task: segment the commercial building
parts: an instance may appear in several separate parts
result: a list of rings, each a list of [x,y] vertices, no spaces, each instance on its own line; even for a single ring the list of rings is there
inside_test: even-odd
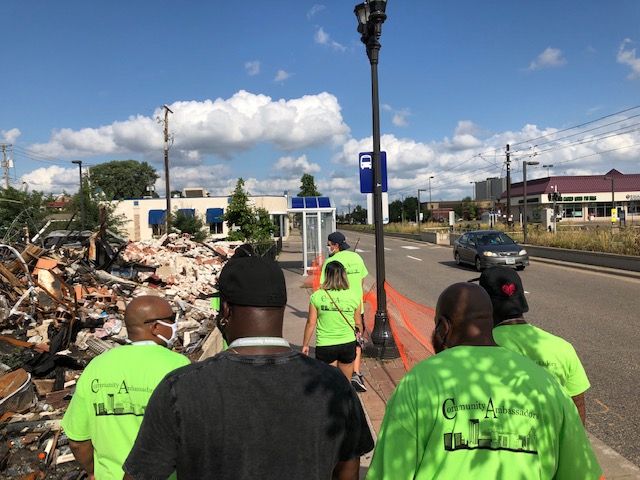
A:
[[[166,213],[166,198],[143,198],[114,201],[115,208],[114,215],[122,217],[125,221],[124,229],[129,239],[135,241],[151,239],[160,235],[164,232]],[[172,211],[180,211],[194,215],[202,219],[209,230],[210,239],[221,239],[226,238],[229,232],[228,226],[222,219],[230,201],[230,196],[207,196],[206,190],[200,189],[199,193],[203,196],[195,196],[198,189],[186,189],[182,197],[171,198],[171,205]],[[286,195],[249,196],[249,206],[256,208],[262,208],[268,211],[272,220],[278,229],[276,236],[288,237],[290,228],[290,221],[288,213],[288,199]]]
[[[618,219],[628,221],[640,220],[640,174],[625,174],[613,169],[602,175],[576,176],[551,176],[526,181],[527,200],[526,213],[529,219],[534,221],[539,220],[543,209],[556,207],[557,217],[571,221],[611,221],[611,208],[616,207],[616,215]],[[511,184],[511,214],[516,222],[524,213],[523,182],[521,182]],[[500,196],[500,204],[506,214],[507,189]]]

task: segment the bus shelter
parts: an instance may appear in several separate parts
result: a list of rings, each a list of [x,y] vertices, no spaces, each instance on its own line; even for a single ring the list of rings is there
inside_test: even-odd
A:
[[[336,208],[333,206],[329,197],[289,197],[288,213],[295,213],[295,218],[298,228],[301,228],[303,249],[303,262],[304,274],[307,275],[315,260],[321,256],[325,257],[325,248],[328,235],[336,230]]]

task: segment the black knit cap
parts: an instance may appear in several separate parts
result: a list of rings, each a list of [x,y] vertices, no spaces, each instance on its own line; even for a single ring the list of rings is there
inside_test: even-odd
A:
[[[502,320],[517,317],[528,311],[529,309],[520,277],[516,271],[509,267],[497,266],[493,266],[484,270],[479,279],[479,283],[488,293],[492,301],[494,312],[494,318]]]
[[[282,307],[286,305],[287,295],[284,275],[281,268],[275,261],[258,257],[242,257],[230,259],[221,271],[218,282],[218,286],[222,299],[233,305],[264,307]]]

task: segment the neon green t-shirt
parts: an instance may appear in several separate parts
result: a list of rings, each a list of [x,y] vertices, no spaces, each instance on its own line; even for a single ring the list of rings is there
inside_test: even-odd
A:
[[[602,473],[574,404],[551,375],[526,358],[501,347],[458,346],[448,349],[417,364],[400,381],[388,403],[367,479],[410,480],[447,479],[466,480],[507,478],[521,480],[543,479],[574,480],[597,480]]]
[[[324,281],[324,277],[326,264],[333,261],[339,261],[345,268],[349,283],[349,288],[355,292],[362,301],[363,294],[362,281],[368,275],[368,271],[361,256],[355,252],[347,250],[343,250],[335,253],[324,262],[321,274],[320,281],[321,285]],[[361,311],[364,314],[364,306],[363,304]]]
[[[352,290],[330,290],[329,293],[335,302],[334,304],[325,290],[319,289],[311,295],[310,300],[311,304],[316,308],[318,313],[316,329],[316,346],[322,346],[339,345],[355,341],[355,332],[354,334],[355,321],[354,316],[360,305],[362,297]],[[340,313],[341,310],[349,323],[343,317]]]
[[[75,392],[62,421],[62,426],[67,436],[74,441],[91,440],[94,450],[94,474],[97,480],[112,479],[122,480],[124,473],[122,466],[133,445],[142,421],[145,408],[154,389],[167,373],[190,363],[188,358],[159,345],[146,343],[117,347],[98,356],[91,361],[81,375],[77,383]]]
[[[571,344],[563,339],[529,324],[501,325],[492,329],[495,342],[502,346],[531,359],[533,362],[547,370],[560,384],[571,397],[576,396],[586,391],[591,386],[586,373],[575,350]]]

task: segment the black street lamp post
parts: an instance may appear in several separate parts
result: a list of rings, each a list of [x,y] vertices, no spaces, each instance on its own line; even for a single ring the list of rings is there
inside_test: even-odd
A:
[[[72,160],[72,164],[77,164],[79,168],[79,195],[81,218],[81,226],[80,231],[84,230],[85,226],[85,205],[84,207],[85,201],[83,192],[82,171],[82,160]]]
[[[377,71],[379,51],[381,47],[379,41],[382,25],[387,17],[385,13],[386,5],[386,0],[367,0],[355,7],[354,12],[358,20],[358,31],[361,35],[361,40],[365,45],[371,67],[372,89],[373,147],[373,192],[374,220],[376,251],[376,281],[377,307],[374,319],[374,328],[371,334],[372,343],[365,346],[365,354],[379,358],[397,358],[399,354],[389,323],[385,285],[384,239],[382,211],[382,179],[380,149],[380,133],[378,79]]]
[[[523,161],[523,243],[527,243],[527,178],[526,174],[527,170],[527,165],[537,165],[540,163],[536,161]]]

